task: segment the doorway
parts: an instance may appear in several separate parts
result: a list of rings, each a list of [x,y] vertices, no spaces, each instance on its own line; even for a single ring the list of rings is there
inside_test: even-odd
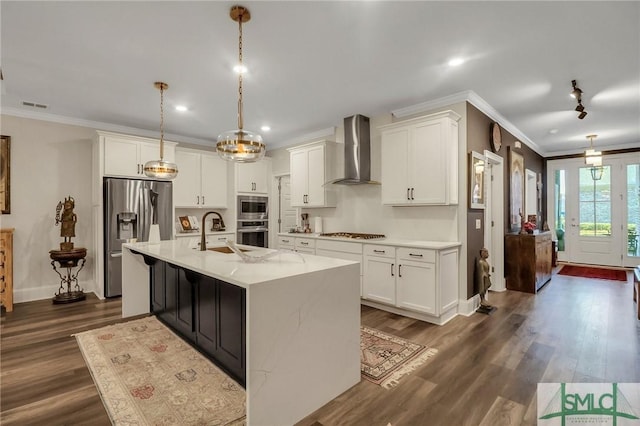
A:
[[[584,163],[584,158],[548,161],[548,177],[550,184],[548,198],[550,225],[555,231],[558,241],[558,260],[567,262],[613,266],[634,266],[639,263],[638,234],[640,227],[640,166],[637,155],[603,156],[602,170],[598,170]]]
[[[491,291],[502,291],[506,290],[504,274],[504,196],[504,186],[503,182],[504,178],[503,158],[489,151],[484,151],[486,162],[484,182],[486,183],[486,198],[484,224],[485,222],[485,230],[484,234],[485,246],[489,251],[489,262],[492,267],[491,278],[492,282]]]

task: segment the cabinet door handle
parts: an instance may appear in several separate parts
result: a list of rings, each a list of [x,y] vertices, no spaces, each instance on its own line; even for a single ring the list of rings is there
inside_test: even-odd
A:
[[[310,243],[306,242],[300,242],[301,245],[307,245]]]
[[[387,252],[384,250],[378,250],[374,249],[373,252],[376,253],[381,253],[383,254]]]
[[[407,197],[406,195],[407,200],[408,200],[412,199],[410,197],[410,188],[407,188]]]
[[[281,240],[283,243],[288,243],[291,241],[289,240],[283,240],[285,239]]]
[[[205,205],[205,197],[203,194],[202,199],[202,204]]]
[[[199,206],[200,202],[200,197],[198,194],[197,199],[197,203]]]
[[[403,265],[399,264],[398,269],[398,276],[401,277],[402,277],[401,272],[401,266]]]
[[[218,241],[226,241],[226,237],[218,237]]]
[[[417,254],[409,253],[409,256],[413,257],[417,257],[421,258],[424,256],[421,254]]]
[[[411,188],[411,200],[414,200],[414,188]]]
[[[394,271],[393,273],[394,265],[392,262],[391,267],[391,276],[394,276]]]

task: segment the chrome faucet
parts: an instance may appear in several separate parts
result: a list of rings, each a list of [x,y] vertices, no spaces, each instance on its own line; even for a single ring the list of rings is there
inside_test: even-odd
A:
[[[224,221],[222,217],[218,212],[214,211],[209,211],[204,214],[201,221],[201,236],[200,251],[206,251],[206,247],[205,228],[206,228],[205,223],[206,218],[209,214],[213,214],[217,215],[220,220],[221,227],[225,229]]]

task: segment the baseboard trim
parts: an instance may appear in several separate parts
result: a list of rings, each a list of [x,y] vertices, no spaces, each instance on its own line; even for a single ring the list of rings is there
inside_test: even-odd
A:
[[[23,289],[18,289],[14,288],[13,293],[14,303],[20,303],[41,300],[48,299],[52,299],[59,290],[59,285],[55,284],[39,287],[34,287]],[[79,282],[79,284],[85,293],[95,293],[94,288],[93,281]]]
[[[372,307],[389,312],[399,315],[427,322],[438,325],[443,325],[449,321],[457,315],[455,306],[443,313],[439,316],[435,316],[427,314],[404,309],[379,303],[371,300],[361,299],[361,304],[367,306]]]
[[[470,299],[466,300],[459,300],[458,307],[458,314],[466,316],[471,316],[476,310],[480,304],[479,295],[473,295]]]

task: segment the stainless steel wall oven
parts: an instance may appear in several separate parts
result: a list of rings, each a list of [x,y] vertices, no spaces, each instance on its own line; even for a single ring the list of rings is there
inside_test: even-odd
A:
[[[239,195],[237,203],[237,243],[242,244],[263,247],[268,247],[268,216],[269,208],[268,197],[258,196],[251,196]]]

